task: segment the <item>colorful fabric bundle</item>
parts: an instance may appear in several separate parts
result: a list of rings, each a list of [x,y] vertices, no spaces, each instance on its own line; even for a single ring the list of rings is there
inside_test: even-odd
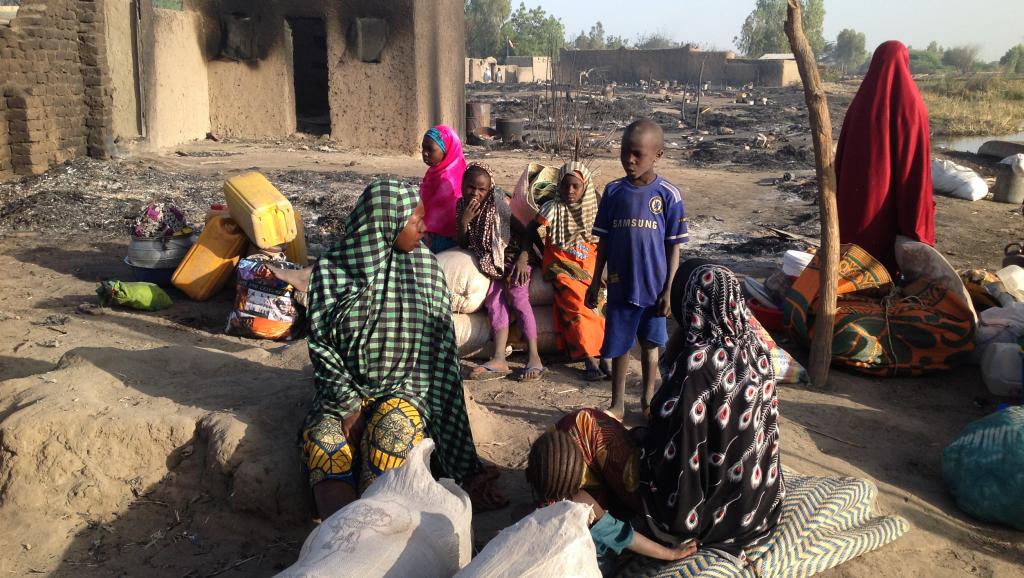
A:
[[[174,205],[161,203],[151,203],[144,208],[132,221],[129,227],[132,237],[140,239],[165,238],[183,235],[189,235],[193,233],[193,228],[182,211]]]
[[[243,337],[274,340],[289,339],[300,315],[293,295],[294,291],[291,285],[278,279],[273,273],[269,263],[273,262],[285,268],[296,270],[301,267],[285,260],[284,254],[274,257],[263,254],[255,254],[240,261],[237,270],[237,287],[234,307],[229,315],[226,328],[226,333]]]
[[[897,289],[884,266],[857,245],[844,245],[840,256],[837,311],[832,343],[833,362],[871,375],[892,376],[918,375],[931,371],[945,370],[969,362],[974,348],[974,328],[973,313],[963,297],[936,283],[921,278]],[[784,320],[788,329],[802,342],[809,343],[813,337],[814,314],[819,293],[819,259],[817,255],[788,293],[784,306]]]

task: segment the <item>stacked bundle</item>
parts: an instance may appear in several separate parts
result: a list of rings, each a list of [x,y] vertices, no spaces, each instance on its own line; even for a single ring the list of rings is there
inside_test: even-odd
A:
[[[274,339],[288,338],[297,316],[292,297],[292,286],[275,279],[267,263],[273,261],[287,268],[300,268],[306,264],[307,258],[304,227],[300,216],[285,197],[260,173],[253,172],[234,177],[224,184],[227,205],[213,205],[207,216],[206,225],[198,240],[181,262],[172,278],[173,285],[198,302],[208,300],[226,285],[236,270],[240,271],[234,309],[229,319],[228,330],[243,336]]]
[[[462,250],[448,250],[437,255],[437,259],[443,270],[450,289],[457,344],[462,357],[486,355],[491,336],[490,320],[483,308],[483,303],[491,283],[490,279],[481,273],[472,254]],[[551,307],[554,302],[553,286],[538,273],[531,276],[529,296],[537,324],[539,349],[542,354],[556,351],[556,338],[553,327],[553,314]],[[514,324],[509,343],[515,347],[526,346],[519,332],[518,324]]]

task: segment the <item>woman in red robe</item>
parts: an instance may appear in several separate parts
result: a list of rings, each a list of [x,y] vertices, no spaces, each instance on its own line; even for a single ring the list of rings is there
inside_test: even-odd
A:
[[[935,244],[934,225],[935,206],[932,189],[929,124],[927,110],[909,69],[909,51],[901,42],[889,41],[879,46],[875,52],[868,72],[846,115],[837,150],[836,171],[838,181],[837,198],[841,242],[857,244],[885,265],[892,274],[898,273],[894,249],[895,240],[898,234],[931,245]]]

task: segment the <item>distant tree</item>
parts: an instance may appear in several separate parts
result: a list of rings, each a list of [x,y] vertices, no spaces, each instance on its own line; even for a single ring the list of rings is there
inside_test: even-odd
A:
[[[787,0],[757,0],[754,9],[744,22],[739,35],[734,40],[742,53],[755,58],[767,53],[787,53],[792,51],[784,31],[784,24],[787,17]],[[823,54],[826,43],[824,37],[824,19],[825,15],[824,0],[801,0],[803,7],[803,25],[813,51],[817,54]]]
[[[1007,72],[1019,74],[1024,74],[1024,44],[1020,44],[1009,49],[1005,55],[1000,59],[999,63]]]
[[[503,53],[503,39],[501,35],[501,29],[511,12],[511,0],[466,0],[465,4],[466,22],[466,46],[467,56],[479,58],[493,56],[499,53]]]
[[[521,3],[518,9],[512,13],[508,21],[502,26],[501,36],[511,43],[511,53],[516,55],[531,56],[540,56],[558,52],[565,44],[565,29],[561,20],[548,14],[540,6],[531,10],[526,8],[525,4]]]
[[[942,71],[944,68],[942,61],[942,56],[939,52],[927,50],[917,50],[910,48],[910,69],[913,74],[931,74]]]
[[[931,41],[926,49],[927,52],[942,54],[945,50],[935,41]]]
[[[606,48],[609,49],[630,48],[630,41],[626,38],[622,36],[611,35],[606,38]]]
[[[961,73],[967,73],[972,71],[976,66],[978,62],[979,47],[975,45],[966,45],[948,49],[942,54],[942,63],[955,68]]]
[[[664,33],[658,32],[647,34],[639,36],[635,44],[635,48],[647,50],[675,48],[682,46],[670,36]]]
[[[866,39],[864,34],[851,29],[844,29],[838,34],[834,49],[834,56],[841,69],[844,74],[851,70],[857,70],[867,57],[865,46]]]
[[[585,33],[581,31],[571,44],[572,48],[578,50],[597,50],[606,48],[605,32],[602,24],[599,20],[595,25],[592,26],[589,33]]]

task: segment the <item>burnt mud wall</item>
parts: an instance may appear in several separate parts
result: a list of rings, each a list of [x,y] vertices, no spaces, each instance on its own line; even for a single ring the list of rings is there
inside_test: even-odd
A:
[[[429,3],[406,0],[379,2],[368,0],[288,0],[276,2],[254,2],[250,0],[190,0],[185,6],[199,14],[202,21],[202,41],[208,60],[210,130],[221,135],[248,138],[281,138],[296,131],[293,47],[288,18],[319,18],[324,21],[327,38],[331,137],[342,145],[360,149],[415,152],[423,131],[433,123],[446,122],[461,127],[463,92],[464,23],[463,4],[453,0],[437,0]],[[256,20],[256,55],[252,60],[238,61],[220,58],[222,16],[235,12],[248,14]],[[362,62],[350,46],[350,33],[357,18],[382,18],[387,24],[387,40],[379,62]]]
[[[578,83],[582,72],[589,72],[592,83],[595,79],[628,83],[653,80],[676,81],[696,85],[700,76],[701,63],[704,63],[703,79],[714,84],[740,85],[750,82],[766,87],[782,87],[794,82],[795,62],[778,61],[738,60],[733,52],[705,52],[686,47],[677,49],[643,50],[618,49],[614,50],[562,50],[558,66],[559,78],[562,82]]]
[[[8,26],[0,25],[0,163],[0,179],[43,172],[53,165],[86,154],[98,158],[106,158],[113,152],[112,105],[105,39],[104,0],[23,0],[17,15]]]

